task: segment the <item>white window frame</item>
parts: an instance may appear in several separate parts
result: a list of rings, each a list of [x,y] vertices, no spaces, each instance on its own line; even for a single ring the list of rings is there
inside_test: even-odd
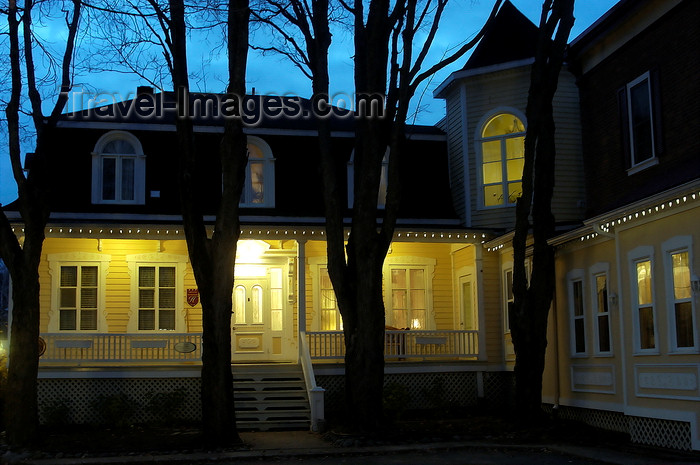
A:
[[[483,158],[483,154],[482,143],[489,139],[483,139],[482,134],[484,127],[490,120],[499,115],[504,114],[510,114],[518,118],[527,130],[527,125],[526,115],[522,112],[515,108],[509,107],[499,107],[484,115],[477,125],[474,138],[476,159],[477,191],[477,210],[487,210],[514,207],[516,202],[512,203],[507,202],[507,186],[508,184],[503,156],[505,156],[505,152],[501,152],[501,159],[504,177],[500,183],[505,187],[504,194],[506,196],[503,203],[499,205],[486,206],[484,197]],[[515,133],[509,136],[513,137],[521,135],[525,137],[525,132],[520,133]],[[503,141],[505,137],[499,136]]]
[[[323,310],[321,306],[321,269],[328,269],[326,257],[313,257],[308,259],[311,273],[313,293],[313,304],[312,327],[312,331],[323,331],[322,326],[322,312]],[[338,307],[338,323],[343,320]],[[342,331],[341,328],[335,331]]]
[[[504,334],[509,334],[511,331],[509,317],[509,303],[514,303],[514,296],[512,291],[513,275],[513,262],[509,261],[509,262],[504,263],[501,269],[502,294],[502,298],[501,300],[503,308],[502,314],[504,323],[503,322]],[[509,292],[507,284],[507,273],[511,272],[511,282],[510,299],[509,296]]]
[[[116,204],[141,205],[145,204],[146,180],[146,158],[140,141],[131,133],[124,131],[111,131],[101,136],[97,142],[92,153],[92,175],[91,198],[92,204]],[[103,162],[104,158],[114,158],[118,160],[128,158],[134,158],[134,198],[130,200],[121,200],[120,163],[117,162],[115,185],[115,199],[103,199]],[[104,154],[103,151],[106,145],[116,140],[123,140],[134,147],[135,154]]]
[[[691,287],[691,296],[689,300],[691,304],[691,311],[693,334],[693,346],[683,347],[678,346],[676,326],[674,281],[673,270],[672,255],[675,253],[688,252],[689,268],[691,279],[694,273],[693,269],[692,236],[688,235],[676,236],[662,243],[662,248],[664,263],[666,289],[668,320],[668,335],[670,343],[670,349],[672,353],[699,353],[697,308],[696,299]]]
[[[423,330],[435,330],[436,326],[434,307],[433,283],[436,263],[436,259],[411,256],[392,256],[386,258],[383,269],[384,283],[384,294],[385,314],[387,325],[394,326],[393,316],[392,293],[391,271],[394,269],[423,269],[424,273],[425,283],[426,328]]]
[[[384,155],[382,161],[380,176],[380,183],[377,202],[377,209],[383,209],[386,207],[386,197],[388,185],[388,171],[390,151],[390,147],[387,147]],[[350,159],[347,164],[347,193],[348,208],[351,209],[354,207],[354,160],[355,150],[353,149]]]
[[[70,252],[66,253],[49,254],[47,258],[49,266],[49,274],[51,278],[51,308],[49,312],[48,333],[98,333],[107,331],[106,306],[106,278],[112,255],[83,252]],[[76,320],[76,330],[60,330],[60,275],[62,266],[98,266],[98,275],[97,298],[98,302],[97,313],[97,326],[95,330],[80,330],[79,320]]]
[[[627,258],[628,258],[630,278],[630,308],[633,314],[632,315],[634,334],[634,355],[655,355],[660,353],[660,344],[658,328],[658,308],[656,298],[656,281],[654,257],[654,250],[653,246],[640,246],[628,252]],[[651,287],[651,300],[654,336],[654,348],[642,348],[641,345],[639,305],[638,300],[637,263],[649,260],[651,271],[652,280]]]
[[[652,96],[652,84],[650,72],[648,71],[628,83],[625,88],[627,104],[627,112],[629,143],[630,168],[628,170],[628,175],[630,175],[659,163],[656,151],[655,139],[657,136],[655,132],[654,110],[653,106],[654,104]],[[647,89],[649,109],[649,114],[651,141],[651,157],[635,163],[635,156],[636,150],[634,142],[634,136],[633,113],[631,93],[632,88],[645,81],[647,82]]]
[[[572,357],[587,357],[589,348],[588,339],[588,311],[586,293],[586,283],[584,269],[575,269],[568,272],[566,277],[567,283],[568,310],[569,314],[570,346],[570,352]],[[583,329],[583,351],[577,351],[576,324],[578,320],[582,321]],[[581,287],[580,292],[582,315],[576,315],[575,312],[576,303],[574,293],[574,287],[576,283],[580,283]]]
[[[146,334],[170,332],[181,333],[186,332],[186,310],[184,306],[185,295],[184,294],[184,278],[188,257],[184,255],[161,253],[148,253],[144,254],[139,254],[127,255],[126,258],[130,279],[130,304],[129,319],[127,325],[127,331],[131,333]],[[138,329],[139,311],[139,268],[143,266],[154,266],[156,267],[167,266],[175,267],[175,286],[175,330],[142,330]]]
[[[271,208],[275,206],[275,159],[269,145],[261,138],[254,136],[247,136],[247,144],[256,146],[262,153],[263,159],[254,159],[253,163],[261,163],[263,166],[263,202],[259,203],[255,203],[251,201],[244,202],[243,199],[253,199],[253,190],[251,182],[251,158],[246,165],[246,174],[243,192],[239,206],[246,208]]]
[[[593,353],[597,356],[612,356],[614,352],[612,333],[612,315],[611,313],[612,307],[610,299],[611,292],[610,285],[610,266],[608,262],[601,262],[595,264],[589,268],[591,308],[591,314],[593,319],[594,331],[594,348]],[[599,312],[597,290],[597,277],[605,275],[608,294],[606,298],[607,312]],[[600,343],[601,331],[599,325],[599,316],[607,316],[608,320],[608,339],[610,351],[600,351]]]

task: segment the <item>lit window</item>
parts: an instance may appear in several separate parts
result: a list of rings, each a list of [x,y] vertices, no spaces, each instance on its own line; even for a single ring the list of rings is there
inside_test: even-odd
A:
[[[107,331],[106,312],[105,283],[107,271],[111,258],[108,254],[82,252],[70,252],[47,255],[51,280],[51,309],[48,316],[48,332],[71,331]]]
[[[174,266],[140,266],[139,270],[138,283],[138,330],[175,330],[175,321],[176,307],[175,303],[176,289],[176,270]]]
[[[695,347],[694,338],[692,295],[690,280],[690,271],[688,250],[671,254],[673,290],[673,318],[675,321],[675,341],[678,348]]]
[[[479,147],[481,155],[481,179],[483,206],[489,207],[513,205],[522,193],[522,175],[524,163],[524,150],[525,128],[523,123],[517,116],[507,113],[503,113],[490,118],[482,128],[479,141]]]
[[[183,314],[183,298],[177,297],[184,295],[184,271],[188,256],[162,253],[126,255],[126,259],[131,277],[131,316],[126,329],[131,332],[146,331],[173,331],[182,332],[186,331],[186,327]]]
[[[245,207],[274,207],[275,199],[275,193],[274,186],[275,182],[274,159],[269,145],[257,137],[248,136],[248,159],[245,182],[241,197],[240,206]]]
[[[663,243],[666,289],[668,316],[671,337],[670,344],[672,350],[676,352],[687,352],[698,353],[698,333],[695,297],[692,288],[693,275],[692,236],[676,236]]]
[[[69,330],[97,330],[98,296],[98,266],[69,265],[71,266],[60,266],[59,302],[59,327],[60,331]]]
[[[99,139],[93,152],[92,171],[92,204],[145,204],[145,157],[139,141],[130,133],[122,131],[113,131],[106,134]]]
[[[652,283],[651,260],[642,260],[635,263],[636,288],[637,290],[636,302],[639,331],[639,348],[643,350],[656,348],[654,320],[654,313]]]
[[[338,309],[336,296],[329,276],[327,268],[320,268],[320,299],[321,321],[321,330],[325,331],[342,330],[343,326],[342,318]]]
[[[418,330],[427,328],[425,274],[424,270],[420,268],[391,268],[391,300],[392,304],[391,309],[393,326],[400,328],[409,328]]]

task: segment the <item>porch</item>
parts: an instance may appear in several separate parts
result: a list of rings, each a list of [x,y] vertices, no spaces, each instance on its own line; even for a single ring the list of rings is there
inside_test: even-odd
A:
[[[156,365],[200,364],[202,354],[202,336],[198,333],[164,333],[142,334],[124,333],[90,334],[42,333],[40,340],[40,365],[81,365],[86,363],[104,365]],[[474,330],[386,330],[385,335],[385,361],[421,360],[430,361],[453,359],[479,359],[479,333]],[[343,331],[310,331],[301,334],[307,341],[308,355],[301,353],[302,357],[307,356],[314,362],[342,360],[346,354]]]

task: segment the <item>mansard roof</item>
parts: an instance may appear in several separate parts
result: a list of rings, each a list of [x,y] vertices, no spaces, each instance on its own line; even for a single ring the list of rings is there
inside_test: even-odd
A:
[[[332,106],[316,109],[311,99],[294,96],[262,95],[245,95],[241,104],[232,96],[225,94],[190,92],[189,97],[189,112],[195,125],[201,127],[223,127],[224,120],[233,115],[241,117],[246,128],[262,128],[266,130],[293,131],[316,131],[318,118],[329,118],[332,131],[352,132],[355,128],[355,122],[360,113],[337,106]],[[156,93],[149,87],[139,87],[136,94],[129,94],[126,99],[120,95],[110,95],[104,94],[91,97],[98,105],[63,114],[59,125],[65,127],[73,124],[110,123],[129,124],[148,125],[174,125],[178,111],[176,107],[176,94],[172,91]],[[444,132],[434,126],[407,125],[407,134],[444,136]],[[88,103],[78,94],[75,107]],[[346,95],[345,100],[351,100],[352,96]]]

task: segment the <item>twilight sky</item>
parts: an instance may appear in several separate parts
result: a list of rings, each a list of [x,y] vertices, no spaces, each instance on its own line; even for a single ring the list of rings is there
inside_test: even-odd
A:
[[[425,62],[428,67],[475,35],[486,20],[493,4],[491,0],[450,0],[431,52]],[[261,56],[258,52],[250,51],[247,71],[248,93],[254,88],[257,94],[290,95],[310,97],[311,87],[307,78],[283,58],[275,55]],[[333,102],[352,101],[353,84],[352,39],[347,31],[335,31],[329,59],[331,70],[331,91]],[[432,98],[432,91],[453,72],[463,67],[469,55],[462,58],[436,75],[419,90],[413,100],[415,118],[409,123],[432,125],[444,116],[444,101]],[[207,80],[201,84],[192,83],[192,91],[221,92],[225,87],[222,77],[225,64],[225,56],[211,56],[210,50],[200,44],[190,44],[189,65],[192,71],[201,69]],[[116,100],[126,99],[142,82],[135,76],[121,74],[99,73],[83,78],[93,89],[82,99],[85,103],[95,91],[116,96]],[[618,0],[577,0],[575,8],[576,21],[569,40],[574,39],[606,12]],[[16,186],[12,178],[7,150],[6,131],[0,131],[3,138],[0,142],[0,204],[8,204],[17,197]],[[513,4],[533,22],[538,25],[542,0],[510,0]],[[80,110],[80,103],[69,102],[66,111]],[[22,148],[25,152],[34,150],[31,143]],[[206,66],[202,66],[200,56],[209,58]],[[254,36],[251,40],[255,42],[258,38]]]

